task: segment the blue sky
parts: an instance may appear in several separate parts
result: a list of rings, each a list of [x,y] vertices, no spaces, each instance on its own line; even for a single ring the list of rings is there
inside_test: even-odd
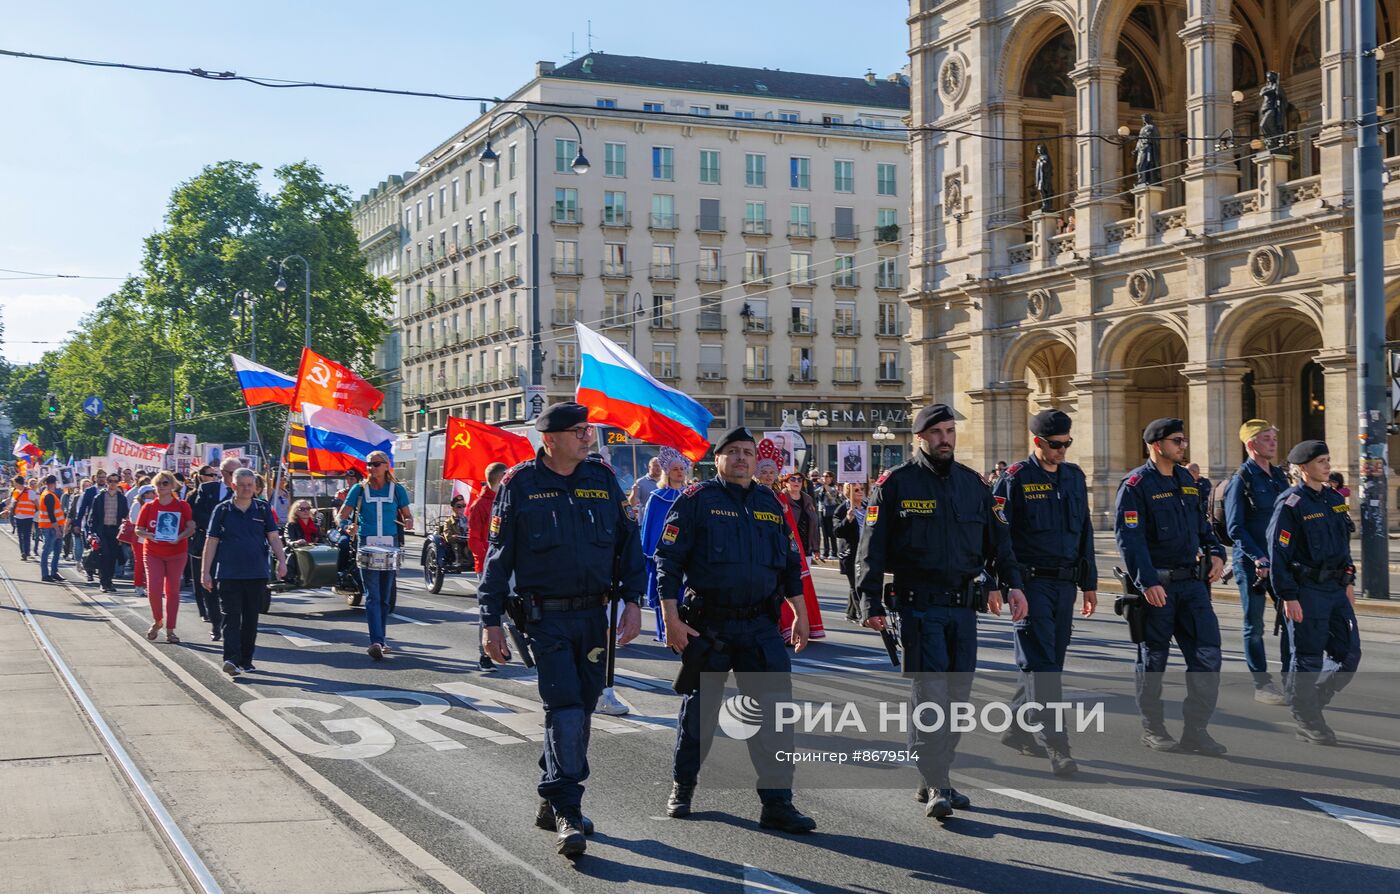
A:
[[[267,76],[495,96],[505,95],[531,78],[535,60],[567,61],[572,31],[578,52],[587,50],[587,20],[591,15],[594,50],[856,76],[871,68],[883,77],[907,62],[906,3],[884,0],[865,8],[831,0],[794,1],[710,0],[698,15],[693,5],[617,0],[591,7],[570,2],[427,2],[395,7],[373,2],[106,2],[82,2],[9,4],[0,48],[48,54]],[[267,169],[305,157],[358,196],[389,173],[406,171],[429,148],[476,115],[476,104],[307,90],[278,90],[0,57],[5,137],[0,142],[0,269],[120,277],[138,268],[142,237],[159,228],[169,192],[208,163],[226,158],[258,162]],[[3,355],[12,362],[31,362],[53,345],[27,343],[60,340],[116,283],[110,280],[15,280],[0,272],[0,298],[5,324]]]

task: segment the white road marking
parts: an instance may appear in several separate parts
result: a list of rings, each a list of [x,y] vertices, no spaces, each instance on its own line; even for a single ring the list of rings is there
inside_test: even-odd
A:
[[[966,780],[991,792],[1039,806],[1074,817],[1099,823],[1109,827],[1133,832],[1177,847],[1220,858],[1239,864],[1262,862],[1259,858],[1129,821],[1014,789],[998,787],[962,776]]]
[[[1304,797],[1303,800],[1323,811],[1374,841],[1378,843],[1395,845],[1400,844],[1400,818],[1392,817]]]
[[[267,632],[279,635],[286,639],[294,646],[302,648],[326,646],[331,644],[291,629],[276,627],[260,627],[258,632]]]
[[[763,892],[763,894],[812,894],[808,890],[750,864],[745,863],[743,867],[744,891],[749,892]]]
[[[431,622],[423,621],[397,613],[391,613],[390,617],[406,623],[422,626],[433,626]]]

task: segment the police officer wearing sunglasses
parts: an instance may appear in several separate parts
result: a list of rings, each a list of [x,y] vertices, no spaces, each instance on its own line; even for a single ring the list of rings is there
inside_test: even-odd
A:
[[[1014,651],[1021,679],[1012,703],[1017,710],[1028,701],[1044,705],[1062,701],[1061,677],[1072,629],[1077,587],[1084,593],[1083,616],[1091,616],[1097,604],[1097,571],[1085,476],[1077,465],[1064,461],[1070,447],[1072,419],[1060,410],[1048,409],[1031,418],[1030,427],[1035,449],[1026,460],[1011,465],[994,486],[994,500],[1008,522],[1015,556],[1022,565],[1028,616],[1014,624]],[[1049,758],[1054,775],[1071,777],[1078,769],[1070,754],[1068,735],[1045,721],[1037,735],[1014,724],[1002,735],[1002,743],[1023,753]],[[1033,723],[1041,718],[1027,717]]]

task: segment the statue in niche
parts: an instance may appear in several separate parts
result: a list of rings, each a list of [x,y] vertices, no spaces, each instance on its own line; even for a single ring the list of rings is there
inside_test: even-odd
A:
[[[1034,172],[1035,189],[1039,194],[1041,203],[1040,210],[1050,214],[1053,210],[1053,187],[1054,175],[1053,162],[1046,145],[1042,143],[1037,146],[1037,154]]]
[[[1287,127],[1286,113],[1287,101],[1277,71],[1268,71],[1265,76],[1265,83],[1259,90],[1260,100],[1259,127],[1267,148],[1272,151],[1283,149]]]
[[[1161,182],[1161,170],[1158,130],[1150,113],[1144,113],[1142,117],[1143,124],[1138,133],[1135,151],[1135,170],[1137,175],[1136,186],[1151,186]]]

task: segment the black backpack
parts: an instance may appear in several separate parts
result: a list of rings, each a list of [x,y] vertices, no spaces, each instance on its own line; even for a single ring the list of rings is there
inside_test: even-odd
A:
[[[1237,471],[1223,482],[1217,484],[1212,488],[1209,498],[1209,518],[1218,540],[1225,546],[1233,546],[1234,542],[1228,532],[1226,520],[1225,505],[1226,490],[1233,481],[1241,477]],[[1255,508],[1253,491],[1241,480],[1241,486],[1245,487],[1244,495],[1251,511]]]

